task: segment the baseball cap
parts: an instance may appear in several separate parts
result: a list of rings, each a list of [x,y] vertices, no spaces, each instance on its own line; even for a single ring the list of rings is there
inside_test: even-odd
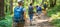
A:
[[[17,2],[25,2],[22,0],[17,0]]]

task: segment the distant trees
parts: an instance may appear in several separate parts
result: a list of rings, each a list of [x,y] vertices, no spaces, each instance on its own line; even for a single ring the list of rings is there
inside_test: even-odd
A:
[[[54,7],[56,4],[56,0],[49,0],[50,2],[50,7]]]
[[[56,1],[58,0],[54,0],[54,5],[56,5]]]
[[[5,13],[11,14],[13,13],[13,0],[4,0],[4,7]],[[10,13],[8,13],[8,12],[9,12]]]
[[[42,6],[43,4],[45,0],[42,0]]]
[[[29,0],[33,3],[34,3],[34,0]]]
[[[50,6],[50,7],[54,7],[56,5],[56,1],[58,0],[49,0]],[[42,0],[42,4],[45,2],[47,2],[47,0]]]

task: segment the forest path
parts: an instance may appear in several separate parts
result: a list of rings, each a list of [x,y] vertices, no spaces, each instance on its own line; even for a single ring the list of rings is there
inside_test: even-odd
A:
[[[33,19],[32,24],[31,26],[28,18],[26,24],[25,22],[25,27],[55,27],[49,23],[53,20],[46,15],[47,12],[45,11],[44,10],[41,14],[40,18],[37,17],[39,16],[34,16]]]

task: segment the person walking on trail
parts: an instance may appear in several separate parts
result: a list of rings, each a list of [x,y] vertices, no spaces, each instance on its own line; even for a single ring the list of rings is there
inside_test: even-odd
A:
[[[49,2],[44,2],[44,5],[43,6],[45,11],[47,10],[45,9],[49,6],[48,5],[47,3]]]
[[[42,9],[41,6],[36,5],[38,6],[36,6],[38,18],[40,18],[40,14],[42,13]]]
[[[32,21],[33,17],[33,7],[31,2],[30,5],[28,9],[28,13],[30,18],[30,23]]]
[[[26,16],[24,15],[26,15],[26,11],[24,7],[23,9],[23,4],[24,2],[20,0],[18,0],[18,7],[17,5],[14,9],[14,20],[13,18],[14,22],[13,27],[24,27],[25,20]]]
[[[44,2],[43,8],[44,6],[43,12],[46,16],[47,12],[46,14],[46,9],[48,6],[48,2]]]

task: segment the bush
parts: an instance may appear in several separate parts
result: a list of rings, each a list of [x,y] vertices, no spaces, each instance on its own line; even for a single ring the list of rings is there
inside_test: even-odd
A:
[[[55,13],[60,12],[60,5],[56,6],[55,7],[50,9],[51,10],[47,10],[47,14],[50,18],[52,14],[57,14]]]
[[[56,6],[52,8],[49,10],[47,10],[47,15],[52,18],[55,19],[50,23],[56,27],[60,27],[60,5],[56,5]]]
[[[6,18],[2,20],[0,22],[0,27],[12,27],[12,17],[8,15],[9,16],[4,17]]]
[[[60,27],[60,19],[55,19],[50,23],[56,27]]]

